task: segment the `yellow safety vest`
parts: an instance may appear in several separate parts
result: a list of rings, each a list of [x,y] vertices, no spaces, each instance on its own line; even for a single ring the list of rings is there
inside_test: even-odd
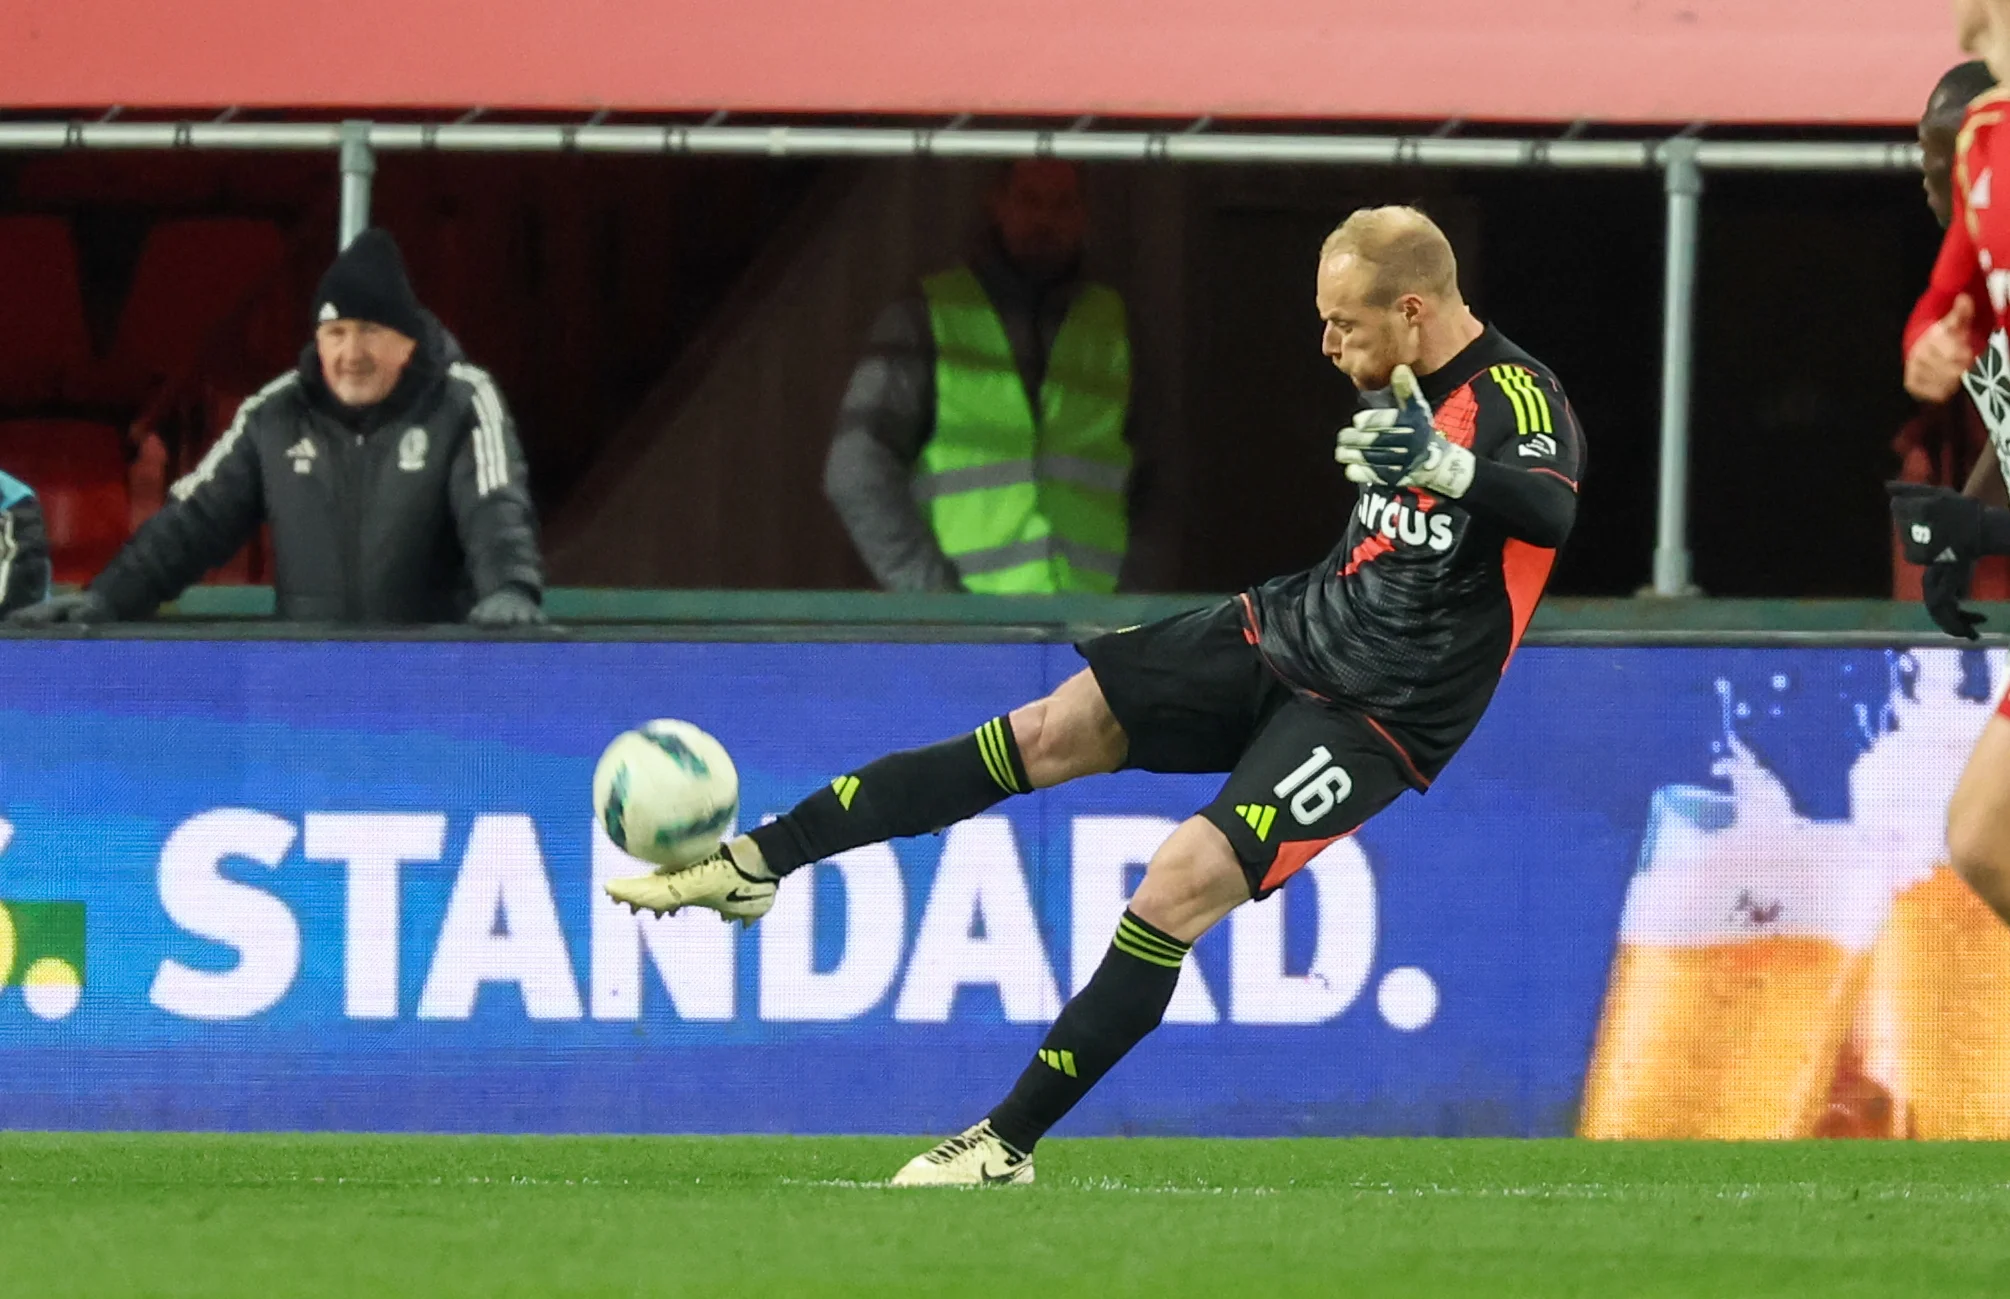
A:
[[[1031,407],[1004,326],[977,277],[965,267],[924,279],[936,352],[936,414],[934,434],[921,453],[915,488],[943,550],[973,593],[1016,594],[1113,591],[1129,539],[1125,490],[1133,458],[1124,437],[1131,378],[1126,316],[1120,295],[1101,284],[1084,286],[1056,338],[1040,391],[1038,413]]]

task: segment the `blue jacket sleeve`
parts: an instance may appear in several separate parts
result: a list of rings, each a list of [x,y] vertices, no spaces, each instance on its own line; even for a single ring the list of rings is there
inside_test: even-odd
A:
[[[0,472],[0,617],[48,597],[51,579],[51,562],[42,514],[37,499],[26,485]]]

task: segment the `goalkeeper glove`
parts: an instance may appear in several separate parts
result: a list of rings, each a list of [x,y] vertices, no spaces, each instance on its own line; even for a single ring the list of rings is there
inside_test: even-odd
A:
[[[1997,552],[2000,538],[1992,537],[1992,514],[1978,501],[1947,488],[1894,481],[1886,485],[1906,561],[1923,565],[1922,584],[1923,603],[1934,623],[1950,636],[1970,640],[1980,639],[1976,627],[1986,619],[1961,607],[1977,555]]]
[[[1888,482],[1887,489],[1906,560],[1919,565],[1966,564],[1983,551],[1984,507],[1981,502],[1947,488],[1914,483]]]
[[[1390,390],[1396,408],[1363,410],[1339,434],[1334,459],[1345,466],[1348,479],[1363,486],[1416,487],[1450,498],[1462,497],[1470,487],[1476,470],[1473,452],[1450,441],[1435,427],[1433,413],[1410,366],[1398,365],[1392,373]]]
[[[1923,603],[1929,615],[1936,625],[1951,636],[1973,641],[1980,639],[1976,627],[1986,621],[1983,616],[1961,607],[1960,602],[1967,592],[1973,568],[1972,561],[1929,564],[1922,574]]]
[[[105,598],[93,592],[85,591],[75,594],[55,596],[16,611],[6,620],[15,625],[27,627],[42,627],[107,622],[116,620],[117,614]]]

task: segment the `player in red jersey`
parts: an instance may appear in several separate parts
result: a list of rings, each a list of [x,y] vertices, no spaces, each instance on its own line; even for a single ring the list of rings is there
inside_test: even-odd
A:
[[[1964,494],[1998,506],[2010,505],[2005,473],[2010,473],[2010,341],[1998,330],[1960,380],[1968,395],[1943,402],[1923,401],[1892,444],[1904,463],[1898,477],[1904,481],[1960,487]],[[1918,123],[1922,185],[1928,205],[1943,232],[1952,224],[1954,166],[1957,141],[1969,104],[1997,85],[1985,61],[1969,60],[1950,68],[1935,84]],[[1953,573],[1934,573],[1935,590],[1926,589],[1927,570],[1904,561],[1902,549],[1895,553],[1893,595],[1900,599],[1930,598],[1936,615],[1959,632],[1959,592],[1946,590]],[[1980,560],[1969,575],[1968,594],[1971,598],[2010,599],[2010,555]]]
[[[1325,355],[1362,390],[1390,390],[1339,434],[1335,456],[1359,491],[1333,507],[1339,543],[1323,563],[1194,612],[1080,643],[1087,667],[1051,694],[950,741],[873,760],[696,864],[607,883],[614,899],[661,913],[699,905],[751,923],[770,908],[778,879],[854,846],[934,831],[1016,796],[1120,768],[1228,775],[1218,794],[1157,849],[1096,973],[1064,1009],[1010,1094],[981,1122],[913,1160],[893,1178],[897,1186],[1032,1182],[1034,1143],[1162,1020],[1192,942],[1238,906],[1266,895],[1408,790],[1425,790],[1480,721],[1574,521],[1584,447],[1574,413],[1553,373],[1471,313],[1458,288],[1456,261],[1442,230],[1414,208],[1357,211],[1329,237],[1318,258],[1315,299]],[[1218,503],[1246,526],[1263,526],[1260,504]]]
[[[1906,388],[1923,400],[1947,400],[1988,342],[1989,334],[2010,324],[2010,187],[2001,198],[1994,194],[1999,170],[2010,186],[2010,89],[1997,88],[1973,100],[1957,137],[1952,188],[1953,216],[1928,286],[1904,332]],[[2010,553],[2010,512],[1943,487],[1892,483],[1893,510],[1908,560],[1928,566],[1924,583],[1929,611],[1948,633],[1974,640],[1981,617],[1958,606],[1977,556]],[[2010,922],[2010,694],[1977,743],[1949,806],[1948,841],[1951,865],[1999,915]],[[1984,59],[2000,82],[2010,73],[2010,0],[1955,0],[1954,9],[1962,49]]]

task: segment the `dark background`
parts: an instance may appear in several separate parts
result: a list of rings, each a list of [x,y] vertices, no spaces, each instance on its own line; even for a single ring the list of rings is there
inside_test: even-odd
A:
[[[1588,434],[1589,462],[1579,523],[1551,590],[1561,594],[1630,595],[1648,580],[1653,539],[1661,341],[1663,204],[1659,173],[1264,171],[1212,170],[1198,183],[1179,244],[1185,251],[1177,373],[1155,377],[1180,386],[1187,414],[1177,433],[1149,448],[1155,482],[1181,485],[1145,496],[1179,542],[1146,581],[1154,589],[1223,590],[1314,561],[1331,548],[1352,494],[1330,460],[1331,432],[1351,408],[1348,384],[1320,358],[1310,274],[1320,238],[1356,202],[1417,201],[1440,218],[1459,249],[1466,289],[1482,314],[1561,374]],[[1708,595],[1885,595],[1891,583],[1881,483],[1895,463],[1887,445],[1912,408],[1899,386],[1898,333],[1939,239],[1912,176],[1710,173],[1703,202],[1693,407],[1692,534],[1696,580]],[[563,510],[574,487],[677,359],[700,342],[768,245],[842,179],[847,163],[544,156],[387,155],[380,159],[374,215],[404,242],[418,289],[510,396],[546,517]],[[209,215],[260,216],[281,228],[289,256],[269,287],[283,328],[225,338],[210,352],[246,392],[285,365],[306,337],[306,299],[332,248],[337,176],[321,156],[0,154],[0,214],[58,215],[71,223],[94,341],[107,348],[148,233],[159,223]],[[153,375],[94,392],[92,410],[26,408],[0,391],[0,418],[84,414],[119,424],[182,376]],[[790,508],[816,544],[844,544],[810,471],[786,479]],[[792,571],[786,558],[768,566],[772,585],[865,584],[859,564]],[[215,433],[215,412],[168,429],[182,465]],[[828,422],[788,431],[805,465],[821,460]],[[681,483],[684,493],[740,491],[758,483]],[[689,584],[743,583],[724,563]]]

